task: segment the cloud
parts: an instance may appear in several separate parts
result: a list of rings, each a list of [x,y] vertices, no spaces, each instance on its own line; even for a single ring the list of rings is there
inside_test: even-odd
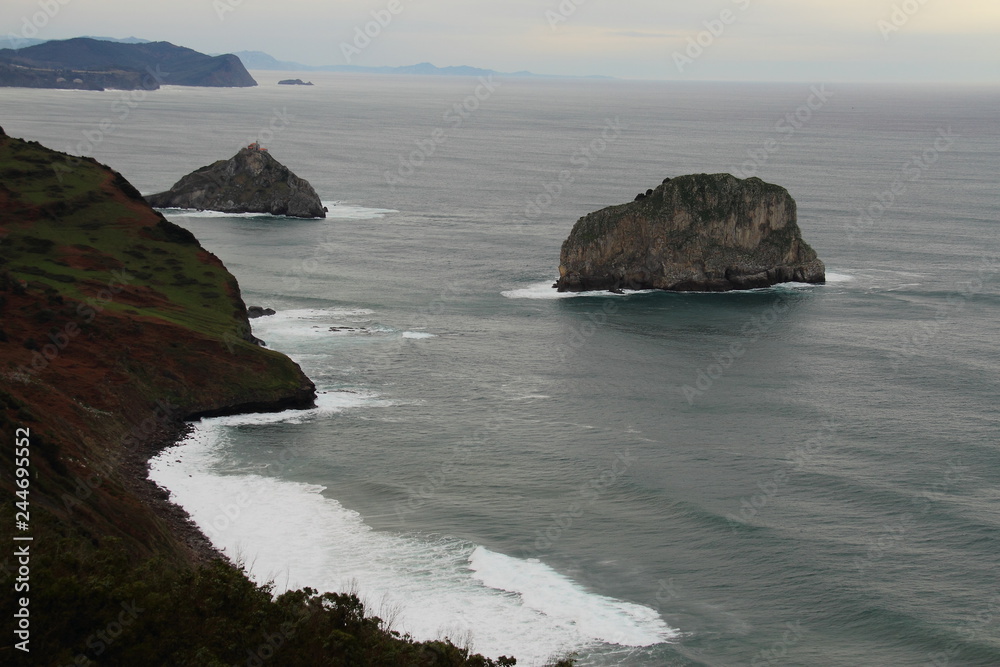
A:
[[[831,76],[909,78],[922,76],[1000,82],[1000,3],[991,0],[718,0],[711,3],[695,0],[398,0],[403,9],[356,62],[367,65],[398,65],[429,61],[442,65],[470,64],[507,71],[530,70],[542,73],[599,74],[638,78],[679,78],[670,55],[700,33],[727,8],[737,18],[682,78],[746,78],[748,70],[763,78],[775,74],[800,80]],[[46,6],[60,6],[56,16],[45,16],[38,38],[62,38],[90,34],[165,40],[207,52],[262,50],[282,59],[317,64],[336,64],[344,61],[339,45],[387,7],[389,0],[340,1],[288,0],[278,3],[249,0],[5,0],[0,33],[16,33]],[[879,21],[893,21],[894,6],[912,10],[888,41],[879,29]],[[233,10],[220,19],[214,3],[229,3]],[[552,24],[551,11],[566,19]],[[926,67],[933,49],[933,73]]]
[[[644,39],[675,39],[683,35],[679,32],[659,32],[637,31],[618,31],[608,32],[608,35],[615,37],[620,37]]]

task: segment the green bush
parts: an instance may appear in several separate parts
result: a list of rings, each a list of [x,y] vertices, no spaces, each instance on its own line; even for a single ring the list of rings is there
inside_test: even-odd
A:
[[[446,641],[419,642],[386,628],[382,619],[368,615],[364,603],[354,594],[323,593],[307,588],[273,596],[272,586],[254,584],[243,569],[218,559],[195,569],[180,568],[154,558],[139,564],[114,540],[94,551],[81,552],[77,542],[68,541],[42,562],[32,587],[34,614],[42,620],[32,639],[32,664],[99,666],[169,665],[178,667],[245,666],[251,667],[333,665],[447,667],[513,667],[515,658],[488,659]],[[574,662],[565,659],[555,667],[570,667]]]

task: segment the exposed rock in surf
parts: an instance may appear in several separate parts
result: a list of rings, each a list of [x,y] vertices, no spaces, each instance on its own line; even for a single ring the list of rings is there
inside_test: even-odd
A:
[[[276,311],[270,308],[266,308],[258,306],[248,306],[247,311],[248,316],[250,319],[254,319],[262,317],[275,315]]]

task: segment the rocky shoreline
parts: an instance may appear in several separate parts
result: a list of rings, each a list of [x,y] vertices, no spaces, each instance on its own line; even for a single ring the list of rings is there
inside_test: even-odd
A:
[[[193,432],[197,416],[190,416],[184,419],[169,420],[160,424],[148,438],[137,442],[138,446],[127,449],[120,466],[121,477],[131,491],[146,507],[160,518],[183,544],[189,549],[194,561],[198,563],[206,563],[217,558],[232,562],[228,556],[216,548],[208,537],[198,526],[188,511],[170,500],[170,491],[153,482],[149,476],[151,461],[164,451],[179,444]],[[287,402],[269,405],[261,404],[261,410],[242,410],[237,406],[216,410],[217,415],[251,414],[283,411],[289,409],[308,409],[309,406]]]
[[[149,479],[150,461],[162,452],[178,444],[193,431],[193,425],[187,422],[177,422],[163,427],[139,446],[129,450],[121,464],[121,477],[135,497],[164,522],[178,540],[188,548],[194,562],[203,564],[218,558],[229,560],[227,556],[215,547],[186,510],[170,500],[170,492]]]

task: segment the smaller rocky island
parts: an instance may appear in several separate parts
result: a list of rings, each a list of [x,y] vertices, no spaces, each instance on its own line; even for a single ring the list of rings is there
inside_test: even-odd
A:
[[[145,197],[149,204],[157,208],[174,208],[218,211],[228,213],[255,213],[304,218],[325,218],[327,211],[313,187],[306,181],[298,177],[265,150],[255,143],[243,149],[229,160],[221,160],[197,170],[181,179],[168,191]]]
[[[560,277],[554,286],[561,292],[612,290],[728,291],[767,287],[784,282],[825,283],[825,266],[816,253],[802,238],[797,221],[797,205],[786,189],[755,178],[742,180],[728,174],[699,174],[665,179],[659,187],[640,193],[633,202],[599,210],[580,219],[561,248]]]
[[[279,85],[287,85],[310,86],[315,85],[311,82],[305,82],[300,79],[286,79],[278,82]]]

